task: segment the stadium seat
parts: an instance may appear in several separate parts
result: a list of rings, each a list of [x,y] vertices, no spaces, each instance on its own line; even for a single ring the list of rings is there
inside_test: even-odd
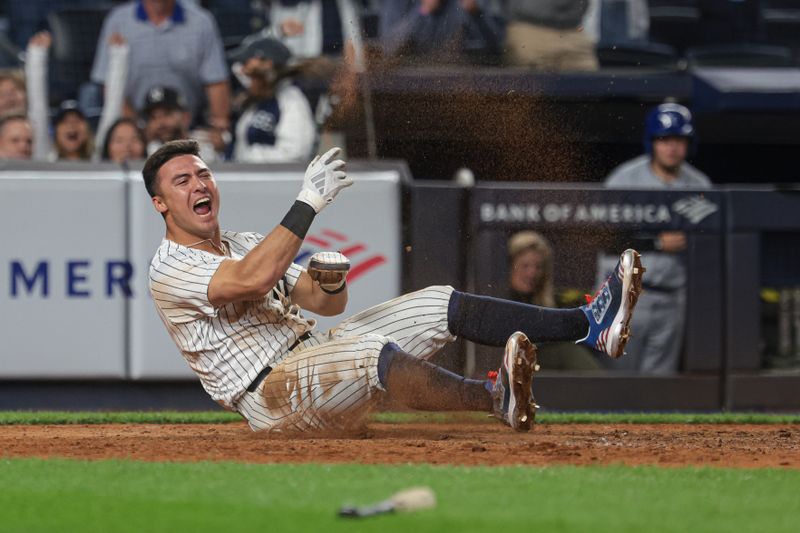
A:
[[[111,6],[110,4],[103,4],[92,7],[82,7],[62,9],[50,12],[47,16],[47,21],[53,36],[53,44],[51,52],[50,86],[52,101],[59,101],[70,98],[77,98],[79,86],[83,83],[89,81],[91,69],[99,36],[103,22]]]
[[[671,46],[680,53],[684,52],[687,47],[702,44],[702,36],[701,13],[696,0],[649,0],[649,12],[650,24],[649,35],[652,42],[661,43]]]
[[[714,45],[694,47],[687,50],[686,58],[690,67],[795,67],[796,63],[791,50],[786,47],[750,44],[734,44],[732,45]]]
[[[700,44],[714,45],[719,44],[750,43],[763,42],[763,27],[759,5],[759,0],[697,0],[701,16],[702,36],[703,40]]]
[[[796,50],[800,49],[800,3],[796,0],[764,0],[761,12],[766,40],[769,44],[789,46]]]
[[[597,47],[596,52],[601,68],[647,67],[667,69],[679,69],[679,59],[674,48],[666,44],[633,42],[631,43],[603,44]]]

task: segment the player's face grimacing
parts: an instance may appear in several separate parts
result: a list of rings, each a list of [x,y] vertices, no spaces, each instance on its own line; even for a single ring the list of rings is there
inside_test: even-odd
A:
[[[157,179],[157,194],[153,199],[153,204],[165,217],[168,233],[179,242],[184,238],[212,238],[218,231],[219,194],[216,183],[211,172],[199,157],[192,155],[183,155],[171,159],[160,168]]]

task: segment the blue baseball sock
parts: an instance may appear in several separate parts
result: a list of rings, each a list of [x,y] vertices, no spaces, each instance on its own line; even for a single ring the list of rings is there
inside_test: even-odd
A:
[[[567,309],[559,309],[542,307],[483,296],[454,291],[449,302],[448,313],[448,329],[455,335],[477,343],[492,346],[504,346],[511,335],[517,331],[521,331],[527,335],[532,342],[574,341],[585,337],[589,327],[589,322],[581,308]]]
[[[389,343],[381,351],[378,361],[378,376],[381,383],[393,397],[408,407],[421,410],[436,411],[454,410],[459,411],[492,411],[491,389],[485,380],[468,379],[406,353],[397,344]]]

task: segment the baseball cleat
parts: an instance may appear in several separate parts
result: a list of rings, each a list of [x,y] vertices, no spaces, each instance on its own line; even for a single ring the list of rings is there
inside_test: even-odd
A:
[[[625,346],[630,336],[630,326],[633,310],[642,291],[642,276],[646,269],[642,266],[640,254],[631,248],[623,252],[614,271],[599,289],[593,298],[586,298],[590,301],[581,308],[584,312],[590,324],[587,336],[575,343],[585,344],[614,358],[618,358],[623,355]]]
[[[499,369],[492,389],[493,407],[492,415],[499,419],[517,431],[528,431],[534,420],[536,406],[533,399],[532,388],[532,380],[533,372],[538,368],[536,347],[523,332],[515,332],[507,342],[502,363]]]

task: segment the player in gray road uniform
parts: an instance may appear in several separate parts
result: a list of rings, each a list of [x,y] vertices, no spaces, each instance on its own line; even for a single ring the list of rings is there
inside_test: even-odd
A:
[[[645,294],[640,299],[632,326],[636,333],[627,345],[628,357],[610,362],[613,368],[623,370],[635,370],[646,373],[667,374],[676,372],[679,367],[685,317],[685,300],[686,272],[683,256],[686,246],[686,234],[678,231],[666,231],[650,239],[652,251],[644,252],[641,259],[648,272],[644,282]],[[646,118],[644,146],[647,153],[622,164],[610,174],[605,183],[608,188],[631,189],[706,189],[712,187],[709,178],[685,160],[694,141],[694,129],[690,112],[685,106],[667,102],[652,110]],[[602,276],[613,268],[615,257],[602,257],[598,274]]]

